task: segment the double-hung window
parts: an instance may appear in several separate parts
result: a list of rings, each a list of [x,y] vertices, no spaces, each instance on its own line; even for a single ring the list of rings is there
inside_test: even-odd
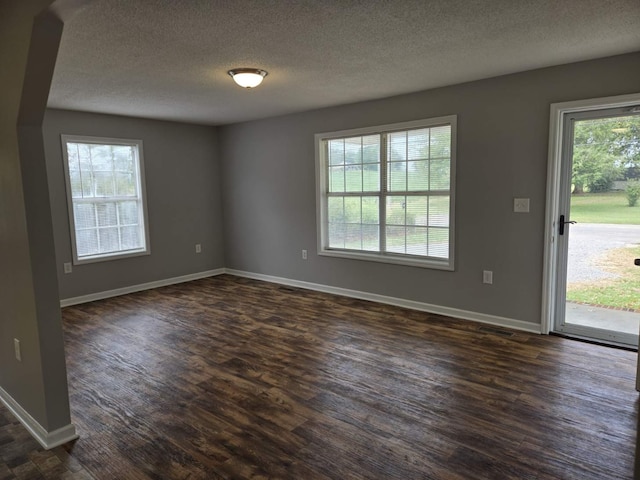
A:
[[[78,136],[62,135],[62,146],[65,171],[74,264],[78,264],[112,259],[149,253],[149,243],[145,199],[142,141]]]
[[[454,196],[456,116],[448,116],[433,119],[316,135],[319,254],[449,270],[454,269]]]

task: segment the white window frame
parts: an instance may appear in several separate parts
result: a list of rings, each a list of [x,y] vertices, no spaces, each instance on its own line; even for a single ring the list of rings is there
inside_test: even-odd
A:
[[[61,139],[65,179],[68,213],[73,260],[73,265],[78,265],[127,258],[150,254],[150,241],[147,208],[143,146],[142,140],[61,134]],[[74,202],[71,185],[67,143],[77,143],[105,145],[132,146],[137,150],[136,161],[138,188],[139,195],[136,200],[141,203],[140,220],[142,224],[144,244],[142,248],[97,254],[89,256],[79,257],[77,249],[76,233],[74,209]],[[104,197],[104,200],[113,200],[118,197]]]
[[[457,119],[456,114],[434,118],[391,124],[323,133],[315,134],[316,186],[317,232],[317,255],[379,262],[451,271],[455,270],[455,210]],[[384,252],[368,252],[364,251],[329,248],[328,233],[328,203],[327,199],[328,185],[327,151],[326,146],[328,140],[376,134],[386,134],[406,130],[436,127],[450,124],[451,130],[451,143],[449,203],[449,247],[447,260],[434,257],[424,257],[407,254]],[[382,185],[385,190],[380,192],[381,202],[386,196],[386,186]],[[380,229],[382,230],[384,223],[380,218]],[[381,184],[385,183],[382,176]]]

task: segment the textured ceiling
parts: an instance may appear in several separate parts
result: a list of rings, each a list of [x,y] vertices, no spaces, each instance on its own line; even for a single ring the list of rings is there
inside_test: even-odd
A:
[[[66,22],[49,101],[50,107],[217,125],[390,96],[537,68],[630,52],[640,50],[640,0],[179,0],[92,0]],[[270,72],[261,87],[248,91],[236,86],[226,72],[233,67],[258,67]]]

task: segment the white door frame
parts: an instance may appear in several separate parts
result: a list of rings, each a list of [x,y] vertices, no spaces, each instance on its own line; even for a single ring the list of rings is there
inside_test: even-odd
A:
[[[560,213],[561,165],[563,144],[564,114],[592,110],[600,110],[635,106],[640,103],[640,93],[550,104],[550,123],[546,202],[544,248],[541,325],[541,334],[547,334],[552,330],[556,304],[558,247],[557,234],[558,221]]]

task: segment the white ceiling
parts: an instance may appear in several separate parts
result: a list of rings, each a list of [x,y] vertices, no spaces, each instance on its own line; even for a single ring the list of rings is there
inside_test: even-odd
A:
[[[631,52],[640,50],[640,0],[93,0],[66,22],[49,100],[49,107],[219,125],[401,94],[537,68]],[[261,87],[246,91],[235,85],[226,72],[233,67],[258,67],[270,72]]]

